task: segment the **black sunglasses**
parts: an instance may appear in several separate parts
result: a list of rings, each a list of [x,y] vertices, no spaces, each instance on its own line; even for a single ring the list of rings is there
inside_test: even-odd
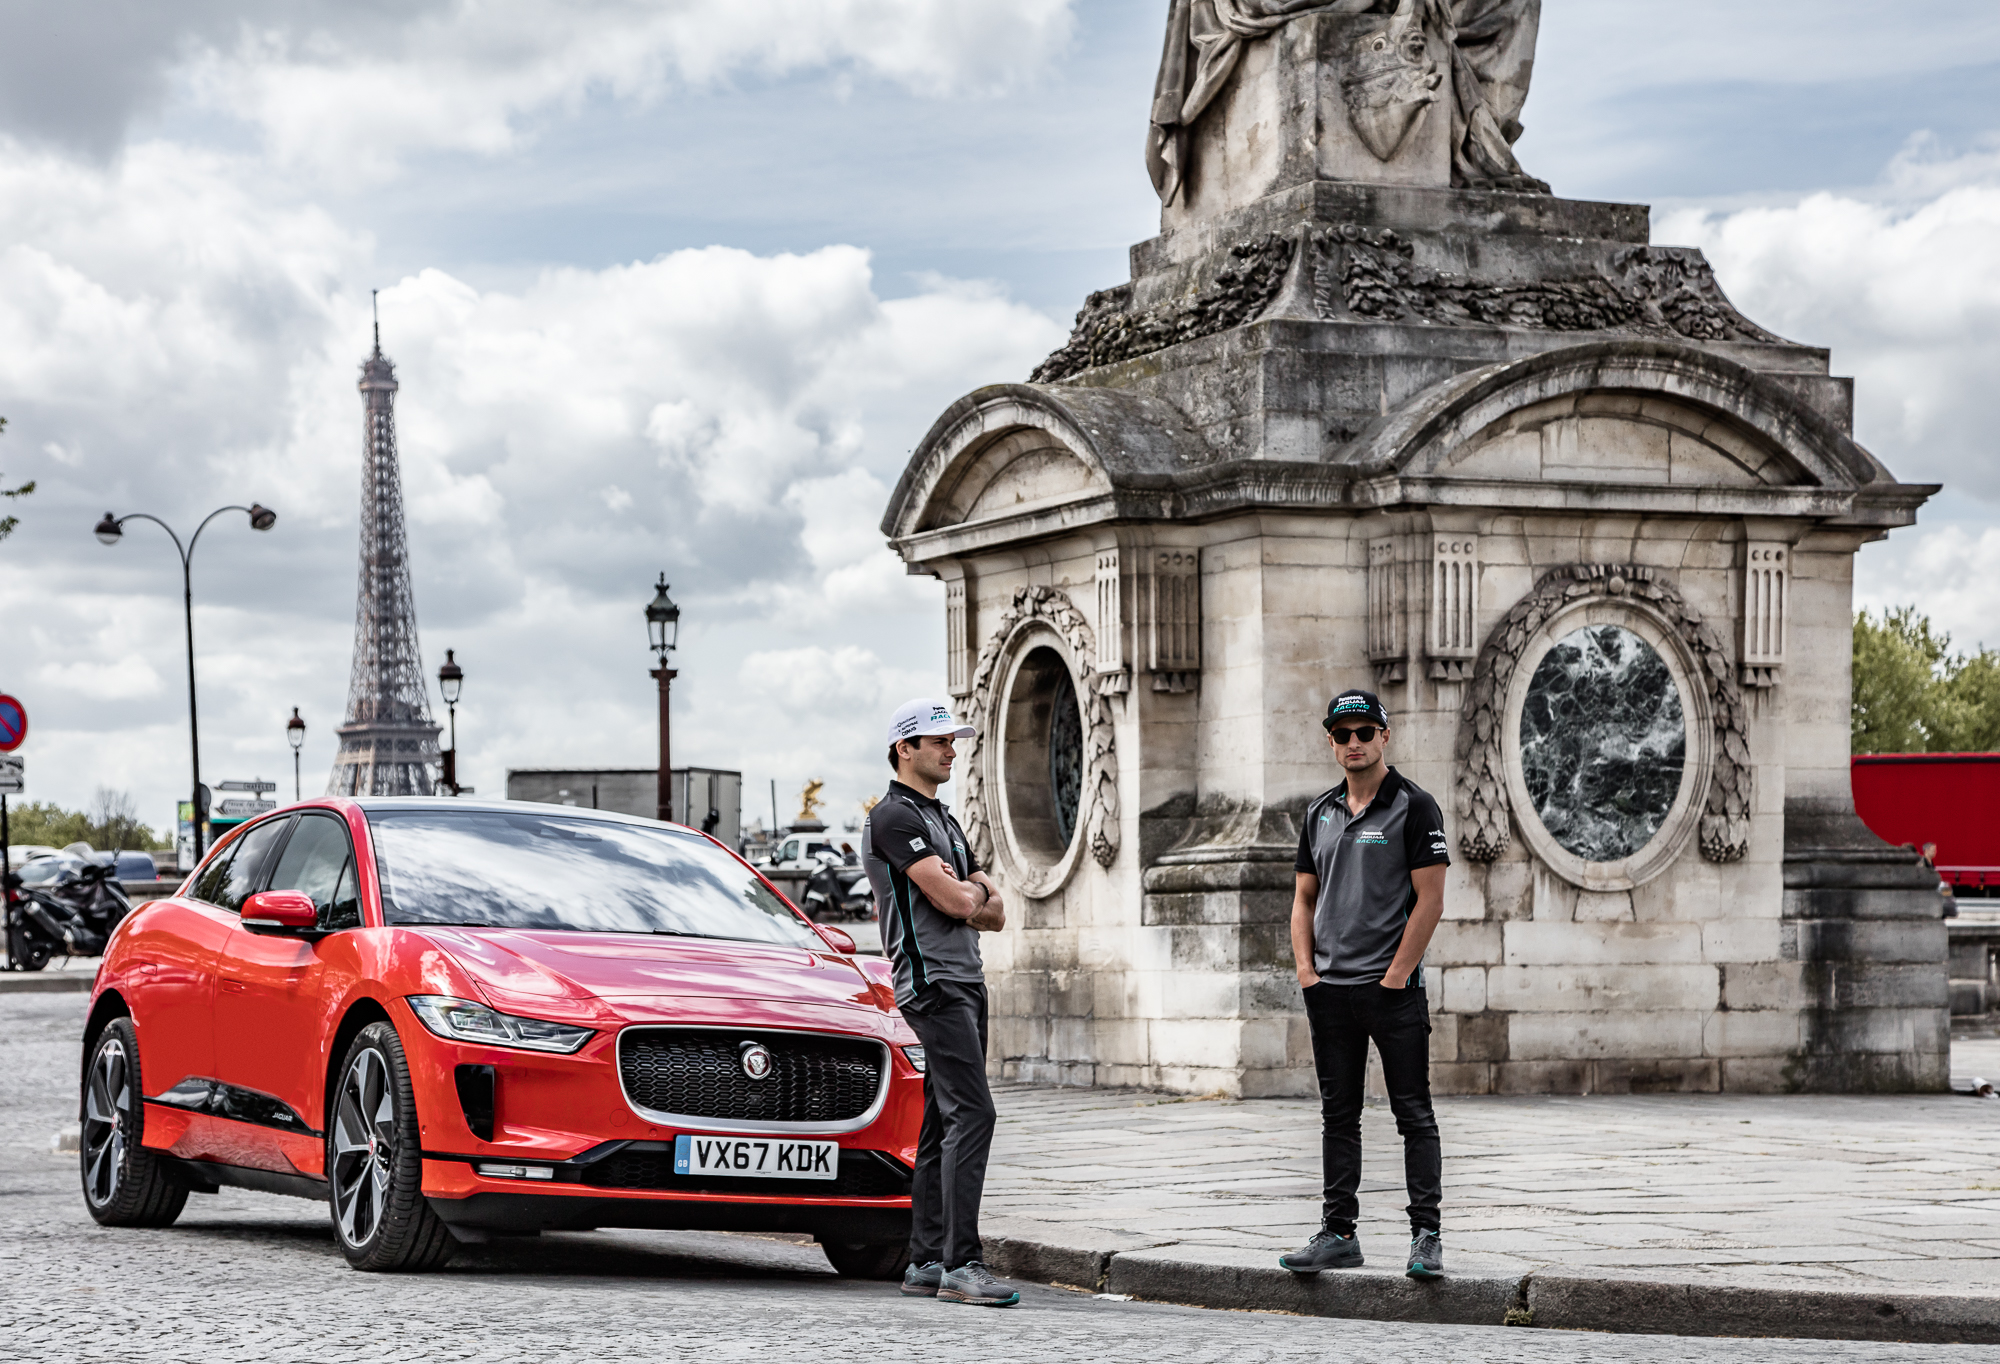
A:
[[[1373,742],[1378,732],[1378,726],[1365,725],[1353,728],[1330,728],[1329,733],[1335,743],[1346,744],[1352,737],[1363,743]]]

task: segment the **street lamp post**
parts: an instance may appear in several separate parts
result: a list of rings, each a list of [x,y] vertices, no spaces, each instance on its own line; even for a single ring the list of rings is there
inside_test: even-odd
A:
[[[286,726],[287,738],[294,752],[295,766],[295,801],[301,799],[300,755],[306,732],[306,725],[301,716],[298,707],[294,707],[293,713]]]
[[[456,781],[455,705],[462,688],[463,670],[455,661],[455,651],[448,649],[445,663],[439,668],[438,679],[441,695],[448,707],[451,745],[443,754],[443,784],[455,798],[463,789]]]
[[[651,644],[659,665],[650,674],[658,683],[660,750],[657,790],[658,820],[669,822],[672,817],[669,692],[671,682],[678,673],[668,666],[669,656],[676,646],[680,610],[668,596],[668,585],[662,572],[658,583],[656,595],[645,611]]]
[[[184,607],[190,716],[194,858],[198,863],[204,851],[204,839],[195,673],[195,656],[192,626],[191,557],[201,534],[215,517],[229,511],[246,512],[252,528],[261,532],[271,529],[277,518],[276,512],[254,502],[250,507],[231,505],[216,509],[203,520],[184,546],[175,531],[163,520],[150,514],[136,513],[116,518],[109,510],[94,529],[95,536],[106,546],[115,546],[121,541],[124,521],[138,519],[151,521],[165,529],[175,545],[183,566],[184,590]]]

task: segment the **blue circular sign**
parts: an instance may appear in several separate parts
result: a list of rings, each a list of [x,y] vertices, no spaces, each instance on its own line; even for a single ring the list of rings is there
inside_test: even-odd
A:
[[[18,748],[25,738],[28,726],[24,705],[11,695],[0,695],[0,752],[10,752]]]

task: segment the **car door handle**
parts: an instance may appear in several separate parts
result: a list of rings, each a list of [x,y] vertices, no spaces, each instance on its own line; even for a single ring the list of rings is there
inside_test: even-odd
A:
[[[246,985],[240,981],[228,978],[221,978],[221,987],[225,992],[240,993],[246,991]]]

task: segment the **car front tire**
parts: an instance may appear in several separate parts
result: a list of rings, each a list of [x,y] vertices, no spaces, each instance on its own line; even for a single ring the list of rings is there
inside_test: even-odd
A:
[[[394,1027],[378,1021],[360,1030],[341,1061],[328,1123],[326,1164],[335,1236],[351,1266],[364,1271],[423,1271],[448,1261],[457,1244],[444,1223],[431,1210],[422,1193],[420,1131],[405,1054]]]
[[[84,1072],[79,1150],[81,1181],[89,1213],[101,1225],[123,1227],[162,1227],[172,1224],[182,1212],[190,1189],[172,1176],[159,1155],[141,1146],[144,1116],[136,1031],[129,1017],[112,1020],[99,1034]]]

